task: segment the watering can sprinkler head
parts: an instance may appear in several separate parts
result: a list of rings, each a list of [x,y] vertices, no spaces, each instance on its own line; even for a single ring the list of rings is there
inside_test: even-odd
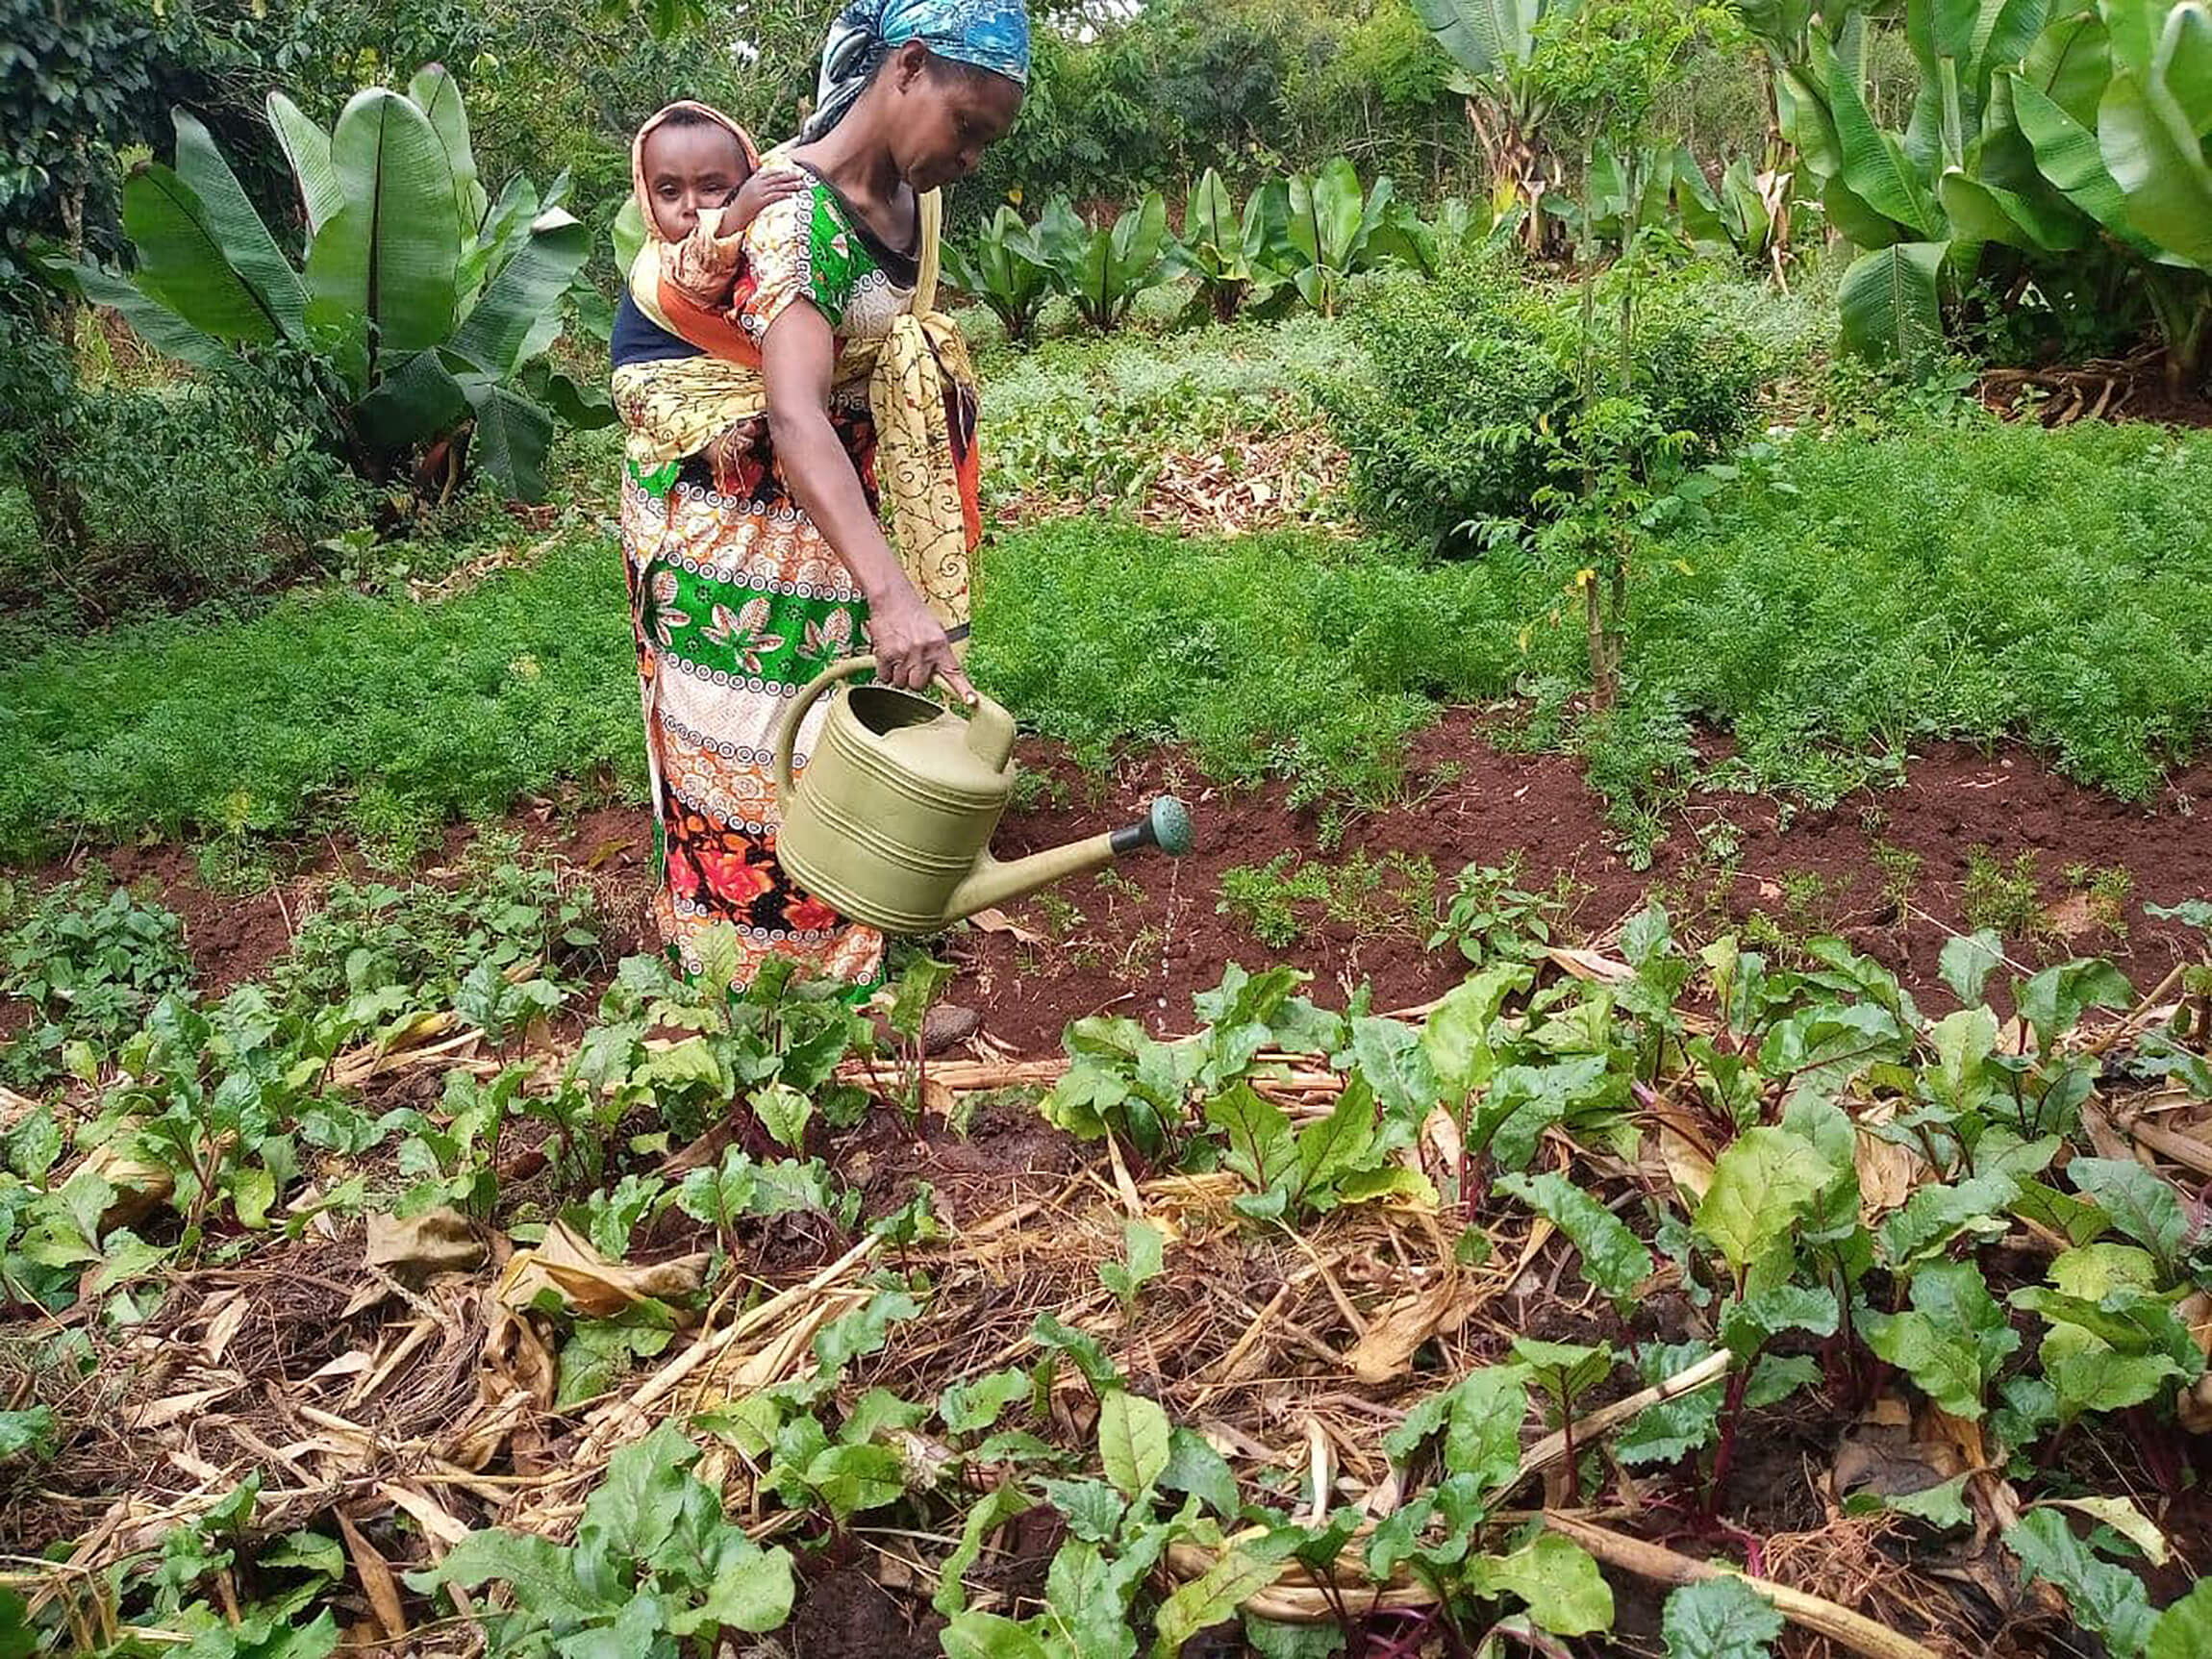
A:
[[[1149,845],[1172,857],[1181,857],[1191,852],[1194,841],[1194,826],[1189,809],[1177,796],[1162,795],[1153,800],[1144,818],[1111,834],[1114,853],[1121,857]]]
[[[992,857],[988,843],[1013,793],[1015,721],[1001,705],[981,696],[966,720],[915,692],[878,685],[859,686],[830,707],[803,775],[796,775],[795,751],[801,728],[813,705],[836,684],[875,666],[871,656],[836,663],[799,692],[785,715],[777,740],[778,862],[799,886],[851,918],[893,934],[924,934],[1148,846],[1179,857],[1193,846],[1192,818],[1182,801],[1163,795],[1137,823],[1005,863]]]

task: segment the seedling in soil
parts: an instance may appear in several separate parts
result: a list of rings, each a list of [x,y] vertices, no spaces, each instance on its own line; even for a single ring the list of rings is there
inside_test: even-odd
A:
[[[901,1045],[904,1068],[910,1075],[904,1104],[909,1119],[918,1122],[922,1109],[922,1093],[926,1079],[926,1053],[923,1036],[928,1013],[955,973],[952,965],[918,952],[905,965],[885,1020]]]
[[[1994,932],[2003,939],[2019,942],[2030,941],[2048,929],[2040,894],[2040,882],[2033,851],[2023,849],[2008,871],[1987,845],[1977,845],[1970,849],[1962,906],[1970,930]]]
[[[1297,853],[1286,850],[1263,866],[1238,866],[1223,871],[1217,914],[1233,917],[1261,943],[1272,950],[1285,950],[1298,943],[1305,930],[1295,907],[1300,901],[1319,903],[1328,897],[1327,868],[1318,863],[1300,867]]]
[[[1519,854],[1500,866],[1467,866],[1457,877],[1442,920],[1427,942],[1428,949],[1455,943],[1469,962],[1477,966],[1496,960],[1531,961],[1549,944],[1551,927],[1565,909],[1557,894],[1537,894],[1520,887],[1525,868]]]
[[[1141,901],[1146,892],[1144,887],[1122,871],[1109,867],[1098,872],[1094,878],[1094,884],[1099,891],[1109,895],[1110,901],[1124,899]]]
[[[1042,768],[1031,768],[1019,772],[1016,778],[1009,798],[1010,810],[1018,814],[1033,812],[1048,805],[1056,809],[1065,809],[1069,803],[1068,792],[1065,784],[1054,774]]]
[[[1163,928],[1149,923],[1137,930],[1122,952],[1118,968],[1119,977],[1126,981],[1138,978],[1141,963],[1149,966],[1165,949],[1167,935]]]
[[[1147,1221],[1133,1218],[1124,1223],[1124,1260],[1100,1262],[1097,1269],[1101,1282],[1119,1299],[1125,1321],[1133,1316],[1139,1295],[1144,1285],[1163,1271],[1165,1236]]]
[[[1901,925],[1910,913],[1923,863],[1923,856],[1914,850],[1877,840],[1870,846],[1870,854],[1881,878],[1880,900],[1882,919],[1891,925]]]
[[[2133,877],[2129,870],[2121,866],[2093,867],[2085,863],[2077,863],[2068,867],[2067,878],[2070,886],[2086,896],[2091,923],[2115,940],[2124,942],[2128,929],[2125,912],[2133,893]]]
[[[1033,899],[1048,935],[1057,943],[1066,943],[1087,920],[1085,914],[1063,893],[1045,890],[1035,894]]]
[[[1616,1360],[1610,1345],[1585,1345],[1554,1343],[1531,1338],[1517,1338],[1512,1345],[1515,1357],[1527,1367],[1533,1379],[1545,1393],[1551,1416],[1565,1438],[1564,1471],[1566,1502],[1571,1507],[1580,1500],[1580,1475],[1573,1438],[1574,1401],[1612,1374]]]

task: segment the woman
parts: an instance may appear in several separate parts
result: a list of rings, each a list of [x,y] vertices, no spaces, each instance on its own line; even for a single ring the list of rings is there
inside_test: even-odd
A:
[[[976,538],[973,378],[955,329],[934,311],[940,188],[965,176],[1019,112],[1029,41],[1019,0],[859,0],[841,16],[824,50],[817,111],[781,158],[804,170],[805,187],[764,209],[744,232],[741,273],[727,309],[704,312],[661,286],[653,247],[641,253],[616,318],[615,397],[630,432],[621,507],[656,817],[657,923],[685,968],[701,972],[700,935],[719,921],[735,928],[740,960],[713,964],[744,984],[770,955],[862,987],[881,977],[882,938],[792,887],[774,862],[773,742],[787,701],[827,663],[862,648],[875,653],[881,679],[918,691],[937,679],[972,699],[953,648],[968,616],[968,557]],[[879,481],[892,500],[895,549],[878,518]],[[802,765],[817,729],[811,721],[798,745]]]

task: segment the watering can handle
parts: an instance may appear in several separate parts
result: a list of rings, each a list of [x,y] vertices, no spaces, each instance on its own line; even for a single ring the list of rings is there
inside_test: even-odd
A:
[[[796,742],[810,707],[835,685],[877,666],[874,655],[860,655],[833,663],[798,692],[781,720],[775,746],[775,781],[779,802],[792,790]],[[996,767],[1003,767],[1012,748],[1014,730],[1013,718],[995,701],[980,696],[970,711],[970,746]]]
[[[835,685],[876,666],[874,655],[860,655],[832,664],[798,692],[785,713],[778,731],[775,752],[775,780],[779,804],[793,787],[793,763],[799,731],[811,706]]]

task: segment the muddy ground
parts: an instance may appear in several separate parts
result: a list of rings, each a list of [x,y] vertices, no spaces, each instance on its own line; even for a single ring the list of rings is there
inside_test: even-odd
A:
[[[2212,762],[2176,771],[2150,803],[2131,804],[2062,778],[2025,748],[1934,744],[1913,755],[1901,787],[1861,791],[1828,811],[1735,793],[1694,793],[1674,814],[1649,868],[1634,868],[1571,757],[1506,752],[1484,739],[1475,714],[1455,711],[1416,741],[1406,805],[1342,819],[1336,845],[1323,852],[1325,813],[1292,807],[1288,783],[1239,791],[1212,784],[1170,750],[1135,755],[1105,775],[1085,772],[1050,744],[1024,742],[1021,761],[1031,775],[993,845],[1009,858],[1133,820],[1155,792],[1186,796],[1197,823],[1194,853],[1179,862],[1149,854],[1008,907],[1004,924],[958,929],[943,944],[963,970],[954,995],[979,1009],[993,1040],[1022,1054],[1055,1053],[1067,1023],[1090,1014],[1127,1015],[1163,1033],[1192,1028],[1191,995],[1217,984],[1227,962],[1293,961],[1315,975],[1314,994],[1334,1000],[1371,981],[1376,1009],[1414,1006],[1446,991],[1465,969],[1457,950],[1427,946],[1436,905],[1462,867],[1521,862],[1520,888],[1560,898],[1559,940],[1602,941],[1653,895],[1694,938],[1736,927],[1753,938],[1835,932],[1896,969],[1931,1011],[1948,1006],[1936,968],[1944,941],[2000,902],[2011,914],[2007,949],[2023,968],[2080,954],[2109,958],[2147,991],[2199,946],[2189,929],[2148,916],[2144,905],[2212,895]],[[46,876],[100,857],[120,881],[147,884],[183,917],[204,988],[218,992],[259,973],[286,945],[317,886],[335,870],[360,868],[359,855],[334,845],[279,887],[246,897],[210,889],[188,849],[157,845],[81,853]],[[641,809],[543,801],[505,820],[530,846],[563,858],[599,892],[612,953],[644,948],[650,836]],[[1292,903],[1296,938],[1277,947],[1255,938],[1247,914],[1222,914],[1223,875],[1266,868],[1288,854],[1273,877],[1245,880],[1262,891],[1318,861],[1335,900]],[[457,854],[473,831],[457,827],[446,847]],[[1990,870],[2010,885],[1993,898]]]

